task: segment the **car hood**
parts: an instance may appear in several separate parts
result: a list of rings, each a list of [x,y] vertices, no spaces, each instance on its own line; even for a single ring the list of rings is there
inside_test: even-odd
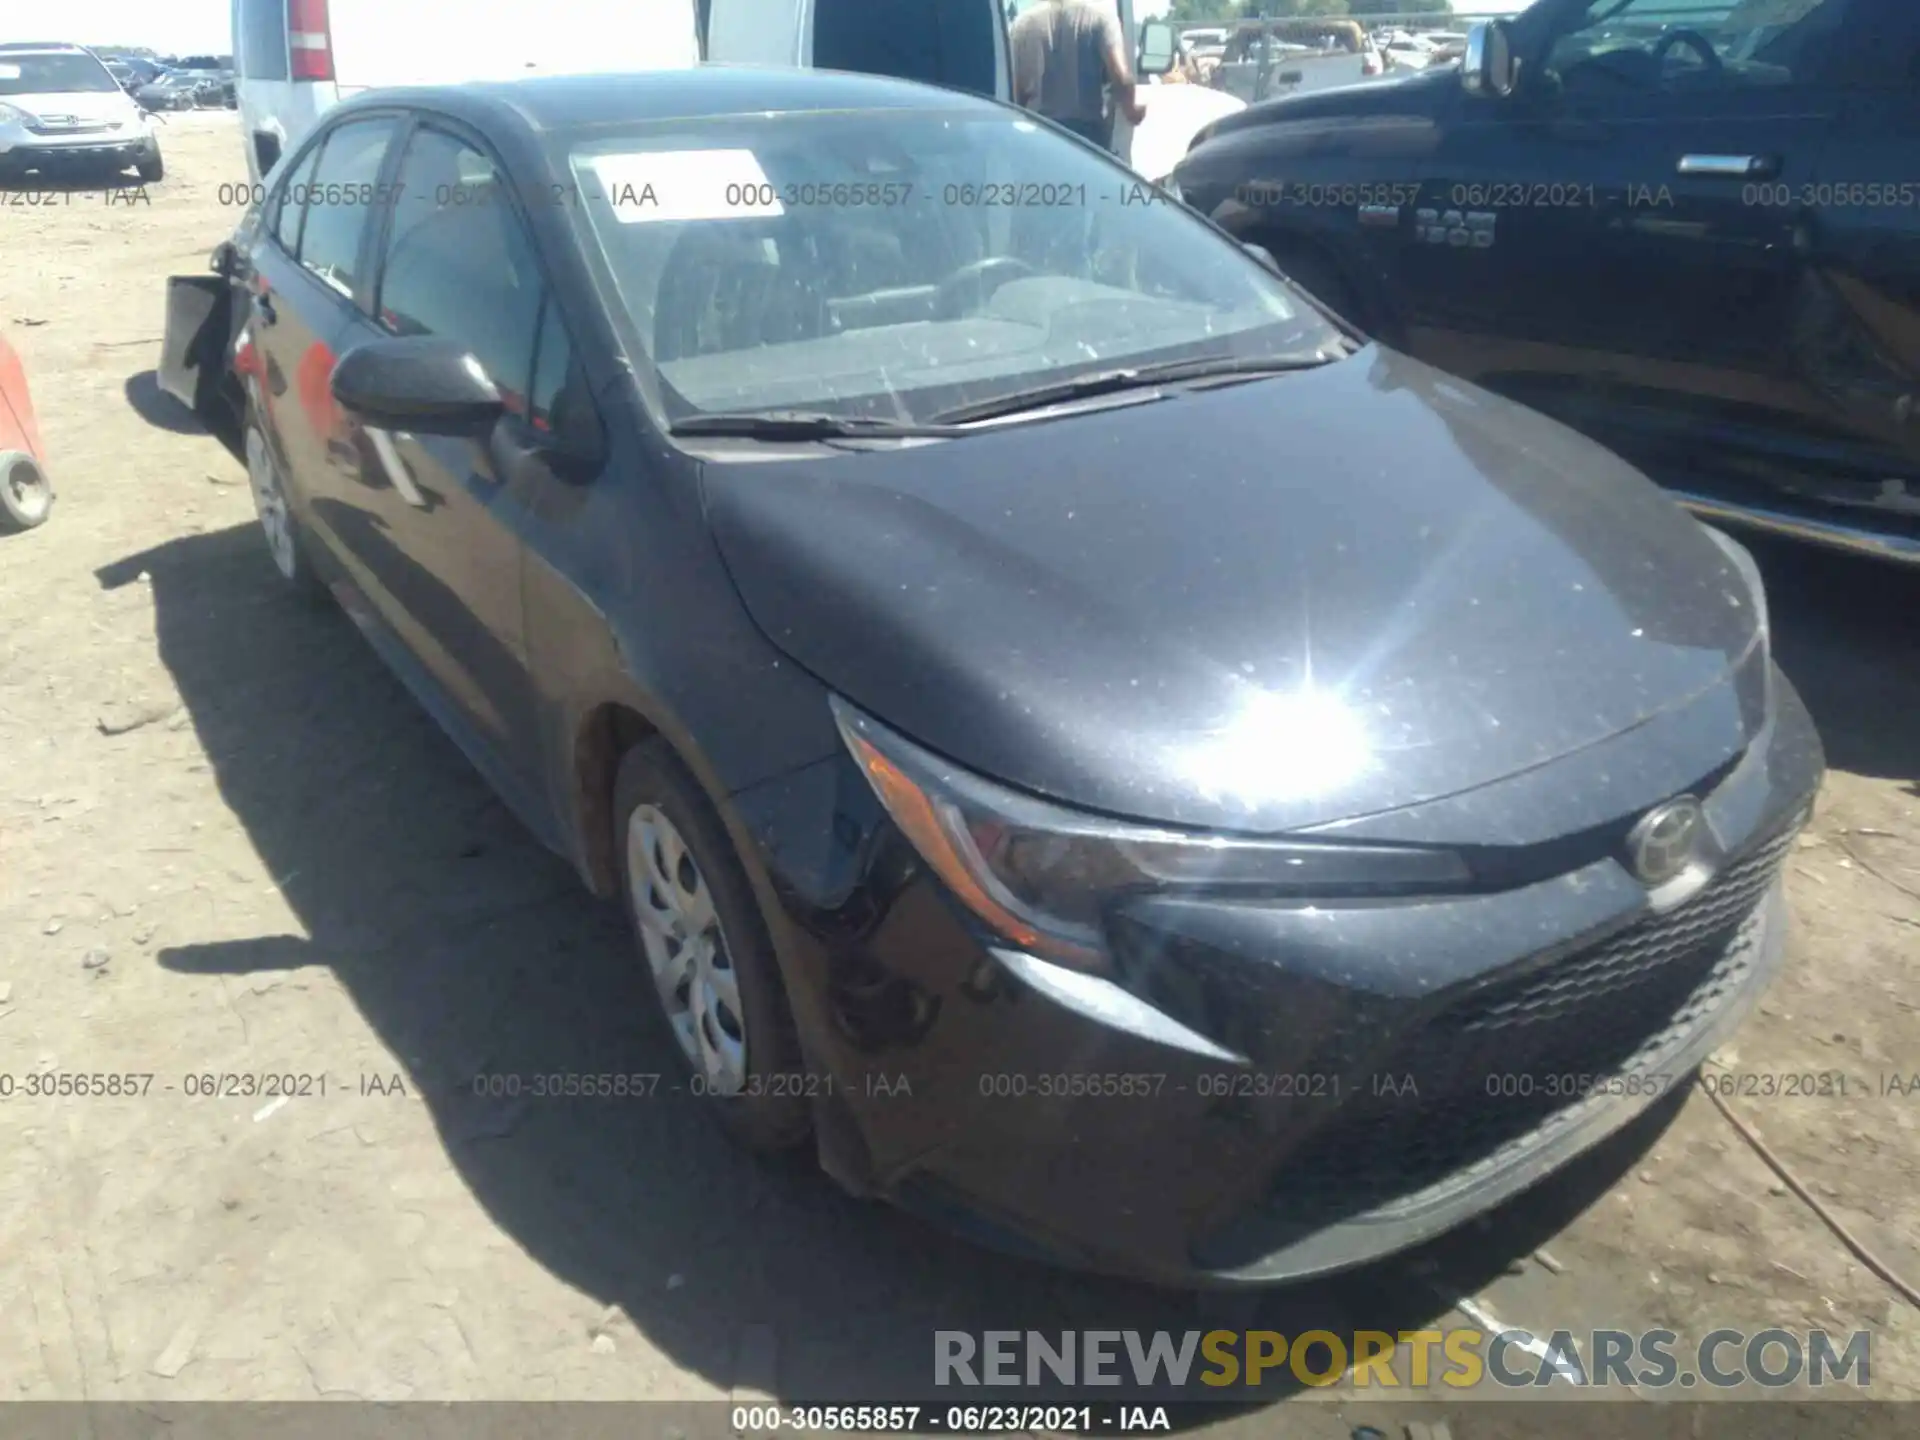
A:
[[[1625,463],[1564,427],[1376,345],[1340,363],[1278,378],[1004,428],[965,439],[778,463],[709,463],[703,471],[711,524],[746,607],[775,645],[856,704],[949,759],[1013,785],[1090,809],[1185,826],[1261,831],[1301,828],[1456,794],[1595,744],[1728,684],[1760,631],[1745,581],[1705,531]]]
[[[116,121],[125,123],[138,114],[125,92],[117,89],[113,91],[45,92],[0,96],[0,103],[17,108],[41,123],[51,118],[70,117],[83,126]]]
[[[1302,124],[1315,121],[1347,121],[1370,118],[1385,123],[1425,120],[1437,114],[1444,98],[1459,91],[1458,70],[1448,68],[1413,73],[1398,79],[1379,79],[1260,102],[1210,122],[1195,138],[1194,148],[1218,138],[1276,125]]]

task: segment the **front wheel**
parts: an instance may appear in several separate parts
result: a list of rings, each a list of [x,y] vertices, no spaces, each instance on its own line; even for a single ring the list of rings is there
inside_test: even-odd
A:
[[[810,1135],[809,1087],[776,959],[743,869],[715,812],[664,742],[655,738],[628,751],[617,772],[613,807],[626,910],[659,1008],[692,1088],[731,1137],[751,1151],[768,1154],[794,1148]]]
[[[143,156],[136,163],[136,169],[142,183],[158,183],[164,178],[165,170],[163,159],[157,148],[150,156]]]

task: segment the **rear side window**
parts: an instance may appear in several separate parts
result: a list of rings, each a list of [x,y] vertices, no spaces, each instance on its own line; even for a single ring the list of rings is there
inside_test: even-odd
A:
[[[297,254],[304,207],[302,201],[308,192],[320,145],[314,145],[303,155],[271,198],[266,222],[278,243],[290,254]]]
[[[287,45],[287,0],[237,0],[234,13],[236,33],[236,72],[245,78],[261,80],[286,80],[289,76],[289,61]]]
[[[301,265],[344,296],[354,294],[359,248],[370,217],[376,213],[375,186],[395,124],[389,117],[346,122],[331,130],[323,141],[309,182],[292,187],[287,204],[304,203],[306,214],[301,233],[298,255]]]
[[[509,200],[507,183],[491,158],[464,141],[439,130],[421,128],[412,136],[396,182],[396,196],[379,287],[377,320],[398,335],[435,335],[463,344],[506,396],[509,409],[524,416],[544,287],[532,243]]]

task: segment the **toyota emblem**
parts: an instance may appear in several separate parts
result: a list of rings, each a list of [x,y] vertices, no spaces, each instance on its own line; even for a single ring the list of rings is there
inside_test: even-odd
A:
[[[1637,823],[1629,837],[1629,853],[1635,874],[1647,887],[1658,887],[1678,877],[1695,857],[1705,817],[1699,802],[1693,796],[1681,796],[1650,811]]]

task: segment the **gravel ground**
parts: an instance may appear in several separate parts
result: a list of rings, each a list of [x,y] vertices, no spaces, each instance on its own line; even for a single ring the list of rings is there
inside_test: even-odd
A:
[[[304,612],[277,592],[237,460],[153,387],[166,274],[199,270],[238,214],[220,188],[246,179],[230,116],[178,117],[165,132],[170,178],[147,191],[0,197],[0,323],[26,361],[60,498],[46,527],[0,540],[0,753],[12,755],[0,809],[0,1070],[153,1075],[144,1096],[0,1101],[0,1394],[34,1400],[722,1398],[750,1384],[793,1398],[856,1400],[928,1384],[934,1328],[1191,1328],[1209,1305],[985,1255],[887,1209],[849,1200],[807,1167],[764,1169],[736,1153],[680,1102],[480,1103],[468,1082],[478,1072],[667,1070],[618,921],[526,836],[338,614]],[[1721,1061],[1752,1093],[1729,1101],[1834,1215],[1908,1280],[1920,1279],[1920,1094],[1889,1093],[1886,1077],[1920,1073],[1920,820],[1920,576],[1764,545],[1781,658],[1820,721],[1834,770],[1790,874],[1790,969]],[[1875,1395],[1920,1399],[1914,1310],[1848,1252],[1696,1091],[1572,1171],[1416,1258],[1251,1302],[1234,1322],[1286,1330],[1466,1323],[1456,1301],[1535,1330],[1666,1325],[1693,1339],[1716,1327],[1872,1330]],[[1226,1433],[1344,1436],[1364,1407],[1299,1403],[1220,1416]],[[193,1076],[223,1074],[317,1076],[299,1099],[197,1096]],[[1844,1075],[1846,1094],[1769,1095],[1767,1076]],[[1457,1436],[1495,1433],[1469,1416]]]

